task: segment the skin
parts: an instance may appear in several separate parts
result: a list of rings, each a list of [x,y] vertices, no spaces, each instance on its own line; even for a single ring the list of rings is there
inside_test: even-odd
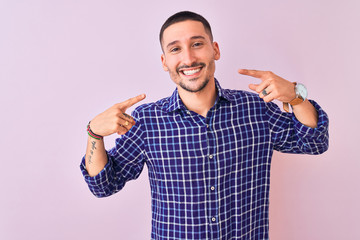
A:
[[[114,105],[102,113],[96,116],[90,123],[90,127],[93,132],[98,135],[103,136],[108,136],[115,133],[122,135],[131,129],[136,123],[132,117],[125,113],[128,108],[141,101],[146,97],[144,93],[135,97]],[[99,140],[93,138],[89,136],[88,139],[87,146],[85,163],[87,171],[90,176],[95,176],[104,168],[108,161],[103,139]]]
[[[242,69],[238,69],[240,74],[249,76],[260,79],[262,83],[256,84],[250,84],[249,87],[252,90],[257,92],[262,99],[266,102],[270,102],[276,99],[283,102],[289,102],[294,99],[296,95],[293,83],[280,77],[276,75],[270,71],[265,71]],[[293,112],[298,121],[300,121],[304,125],[312,128],[316,128],[318,121],[318,114],[314,106],[306,99],[305,101],[300,104],[293,106]],[[267,93],[266,97],[261,93],[265,88]]]
[[[170,77],[177,86],[180,97],[187,108],[205,117],[208,111],[214,104],[217,96],[214,77],[215,67],[215,60],[220,59],[220,52],[218,43],[211,41],[210,37],[206,32],[204,27],[201,22],[188,20],[170,25],[164,32],[162,42],[163,53],[161,59],[164,70],[169,72]],[[188,75],[183,73],[187,70],[200,70],[194,74]]]
[[[161,60],[164,71],[169,72],[170,77],[176,85],[181,99],[187,108],[205,117],[210,108],[214,105],[217,95],[214,76],[215,70],[215,61],[220,59],[220,52],[218,43],[212,41],[206,32],[201,22],[188,20],[174,24],[165,29],[163,36],[162,43],[163,54],[161,56]],[[103,136],[107,136],[116,133],[120,135],[124,134],[128,131],[135,125],[135,120],[125,113],[128,108],[141,101],[145,98],[145,93],[124,102],[118,103],[95,117],[90,123],[90,127],[94,133]],[[250,84],[249,88],[258,93],[260,97],[266,102],[277,100],[284,102],[289,102],[296,97],[293,83],[276,75],[269,71],[264,71],[243,69],[239,69],[239,74],[250,76],[261,80],[260,84]],[[90,176],[95,176],[103,169],[107,162],[107,157],[103,140],[99,140],[89,137],[86,152],[86,168]],[[304,125],[314,128],[317,126],[317,111],[307,99],[304,102],[293,107],[293,111],[297,119]],[[261,93],[265,89],[268,94],[265,96]],[[191,74],[185,74],[187,70]]]

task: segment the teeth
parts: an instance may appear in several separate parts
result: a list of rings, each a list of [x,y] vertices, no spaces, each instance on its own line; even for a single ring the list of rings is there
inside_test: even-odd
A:
[[[200,71],[200,68],[192,70],[185,70],[183,71],[184,75],[192,75]]]

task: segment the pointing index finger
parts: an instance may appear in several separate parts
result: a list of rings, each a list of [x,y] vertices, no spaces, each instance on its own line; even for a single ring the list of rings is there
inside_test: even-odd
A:
[[[146,96],[145,94],[140,94],[142,95],[139,95],[135,97],[129,99],[122,103],[122,104],[125,109],[129,108],[135,104],[143,100]]]
[[[239,69],[238,72],[239,73],[243,75],[251,76],[256,78],[260,78],[264,77],[265,73],[265,71],[255,70],[243,69]]]

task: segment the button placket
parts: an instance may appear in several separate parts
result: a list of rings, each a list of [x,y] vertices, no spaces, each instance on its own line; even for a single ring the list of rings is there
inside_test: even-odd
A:
[[[218,205],[217,182],[217,173],[215,169],[217,165],[216,156],[216,136],[213,130],[214,125],[212,124],[213,120],[214,113],[214,109],[211,109],[208,113],[207,117],[205,121],[204,129],[206,132],[208,147],[207,151],[207,155],[204,156],[206,160],[206,164],[209,169],[208,175],[209,173],[210,178],[207,184],[208,201],[208,220],[210,227],[209,229],[211,233],[211,239],[218,239],[218,235],[219,227],[218,223],[219,219],[218,212],[219,210]]]

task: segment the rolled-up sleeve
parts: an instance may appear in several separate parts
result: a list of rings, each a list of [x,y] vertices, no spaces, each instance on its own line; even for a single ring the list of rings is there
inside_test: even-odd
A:
[[[100,197],[104,197],[109,196],[113,194],[115,188],[113,184],[115,178],[113,168],[113,162],[109,156],[108,157],[108,161],[103,170],[95,176],[90,176],[87,171],[85,165],[85,157],[83,157],[80,167],[85,180],[90,190],[95,196]]]
[[[133,116],[136,121],[136,125],[131,128],[127,133],[116,140],[115,147],[106,152],[108,159],[107,163],[100,173],[95,176],[89,176],[85,166],[85,155],[82,159],[80,166],[81,171],[90,190],[96,197],[107,197],[121,190],[127,181],[138,178],[143,169],[145,160],[144,155],[144,133],[142,129],[141,122],[138,118],[138,114],[134,111]]]
[[[267,104],[267,114],[269,118],[269,123],[272,140],[274,144],[274,150],[287,153],[295,153],[314,154],[312,155],[320,154],[326,151],[329,146],[329,135],[328,131],[329,123],[329,119],[325,111],[313,100],[309,100],[318,112],[318,124],[316,128],[312,128],[304,125],[298,121],[293,113],[286,113],[281,111],[277,105],[273,104]]]

